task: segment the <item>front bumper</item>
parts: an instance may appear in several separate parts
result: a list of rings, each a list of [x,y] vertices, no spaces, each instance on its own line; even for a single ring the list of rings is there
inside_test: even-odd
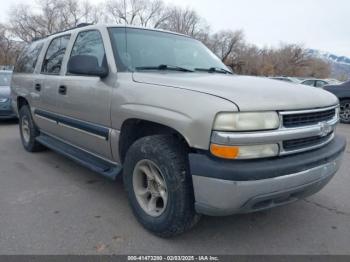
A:
[[[17,116],[15,112],[14,112],[12,108],[11,99],[4,103],[0,103],[0,119],[10,119],[17,118]]]
[[[290,203],[302,198],[312,195],[322,189],[331,179],[339,168],[341,162],[341,158],[346,146],[346,139],[337,135],[331,143],[319,149],[295,155],[270,159],[231,161],[215,159],[209,156],[202,154],[191,154],[189,155],[195,198],[196,212],[208,215],[228,215],[238,213],[246,213],[258,211]]]

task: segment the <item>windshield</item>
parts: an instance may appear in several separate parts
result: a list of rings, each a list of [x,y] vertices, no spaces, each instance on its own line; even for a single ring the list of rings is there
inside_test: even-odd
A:
[[[9,73],[1,73],[0,71],[0,86],[10,86],[11,76],[13,74]]]
[[[131,71],[148,69],[177,69],[188,69],[190,70],[215,68],[228,70],[228,68],[222,63],[220,59],[216,56],[200,42],[191,38],[170,33],[142,29],[122,28],[110,28],[110,35],[119,71]]]

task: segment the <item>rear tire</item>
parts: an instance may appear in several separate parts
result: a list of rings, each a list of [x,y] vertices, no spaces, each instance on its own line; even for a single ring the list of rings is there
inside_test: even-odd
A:
[[[345,99],[340,101],[340,119],[341,123],[350,124],[350,99]]]
[[[36,141],[36,137],[40,135],[40,133],[33,120],[29,107],[25,105],[20,108],[19,113],[19,120],[20,134],[23,147],[29,152],[37,152],[42,151],[46,148],[38,142]]]
[[[193,227],[199,220],[200,216],[195,212],[192,179],[189,171],[186,148],[179,140],[171,136],[158,135],[142,138],[134,143],[128,151],[125,160],[123,177],[124,183],[133,212],[140,223],[148,230],[161,237],[171,237],[182,233]]]

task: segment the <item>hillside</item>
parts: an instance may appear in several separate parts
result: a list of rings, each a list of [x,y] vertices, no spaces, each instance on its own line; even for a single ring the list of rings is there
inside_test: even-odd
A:
[[[343,80],[349,79],[350,77],[350,58],[348,57],[342,56],[338,56],[334,54],[327,52],[323,52],[318,50],[312,49],[308,49],[307,51],[310,56],[320,58],[330,63],[332,68],[332,77],[337,78]]]

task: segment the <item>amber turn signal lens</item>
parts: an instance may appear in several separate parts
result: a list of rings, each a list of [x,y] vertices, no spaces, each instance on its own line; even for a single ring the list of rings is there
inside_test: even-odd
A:
[[[210,149],[211,153],[215,156],[220,158],[231,159],[235,159],[238,157],[239,153],[239,147],[235,146],[228,146],[213,144],[211,144]]]

